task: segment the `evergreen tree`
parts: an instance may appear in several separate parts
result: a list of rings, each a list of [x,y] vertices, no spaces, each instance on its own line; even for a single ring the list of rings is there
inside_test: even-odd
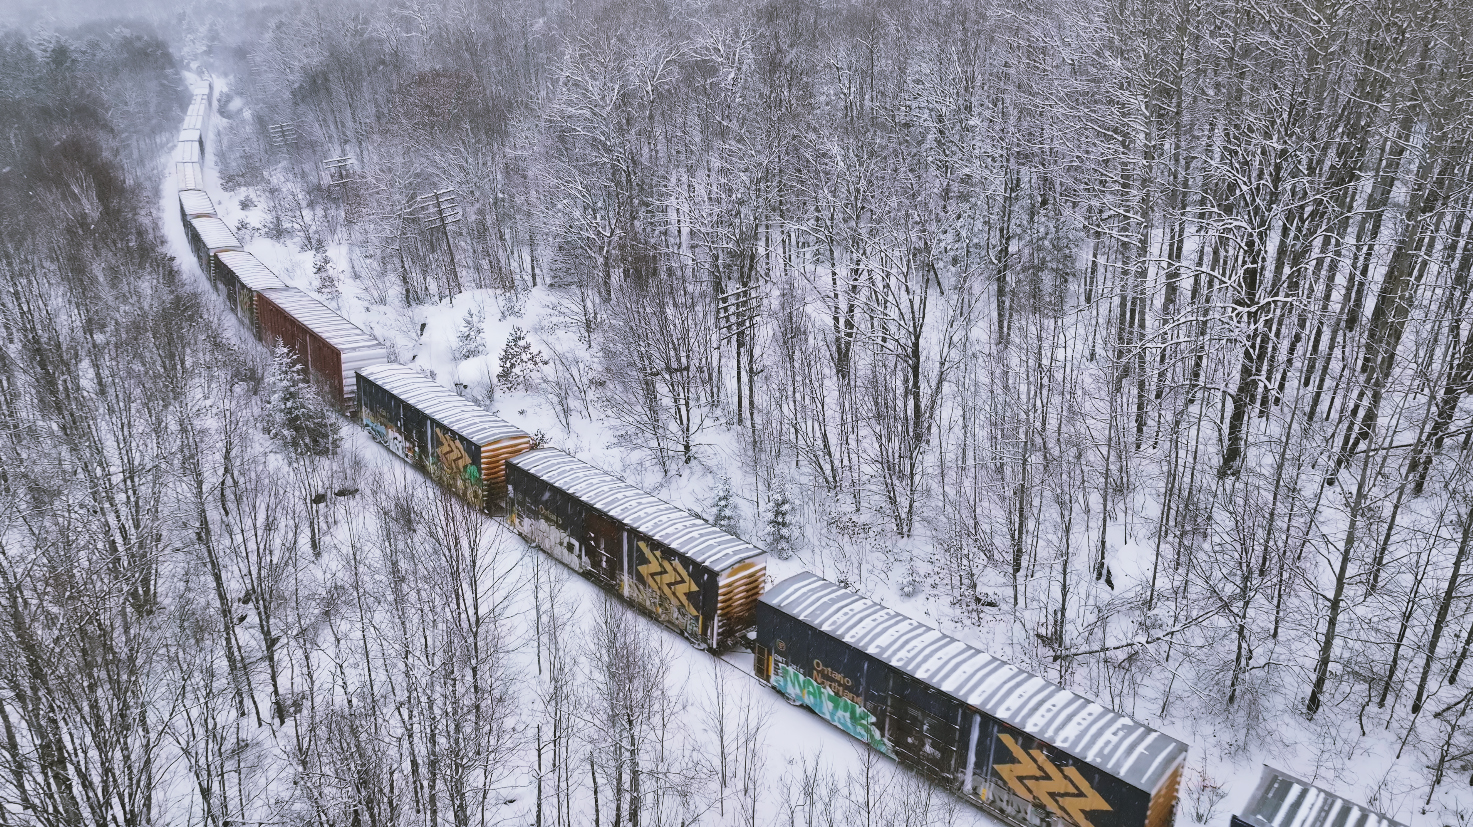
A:
[[[536,378],[540,376],[541,367],[549,362],[540,352],[534,349],[525,331],[519,327],[514,326],[499,357],[500,369],[495,380],[507,391],[532,390]]]
[[[308,382],[305,370],[288,348],[279,343],[272,350],[272,359],[263,394],[267,400],[265,428],[267,433],[298,455],[327,456],[336,449],[339,435],[337,423]]]
[[[797,528],[793,522],[793,504],[785,488],[777,487],[769,495],[769,513],[766,526],[765,539],[767,550],[783,560],[791,559],[797,549]]]
[[[741,516],[735,499],[735,495],[730,477],[724,476],[720,480],[712,510],[711,524],[735,536],[740,536],[739,529]]]
[[[486,353],[484,322],[485,318],[484,311],[478,307],[468,309],[461,323],[455,348],[455,358],[460,361],[480,356]]]
[[[331,258],[326,254],[325,248],[319,247],[314,251],[313,260],[313,266],[317,291],[323,295],[330,304],[336,307],[340,301],[341,293],[337,270],[333,266]]]

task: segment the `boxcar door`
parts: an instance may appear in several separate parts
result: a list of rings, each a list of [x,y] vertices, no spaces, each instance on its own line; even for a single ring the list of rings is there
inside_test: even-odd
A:
[[[590,573],[608,588],[616,588],[618,577],[623,568],[620,559],[622,551],[622,531],[619,524],[598,513],[590,511],[585,518],[586,541],[586,556]]]

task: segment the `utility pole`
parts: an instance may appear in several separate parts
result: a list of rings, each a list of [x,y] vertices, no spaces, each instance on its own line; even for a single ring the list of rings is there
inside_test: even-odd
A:
[[[297,143],[298,134],[295,125],[289,121],[268,126],[268,132],[271,145],[274,149],[283,150]]]
[[[349,156],[326,159],[322,162],[327,178],[327,185],[330,190],[335,185],[344,184],[350,179],[355,160]]]
[[[460,221],[461,212],[457,202],[457,193],[452,187],[418,197],[417,202],[421,221],[428,230],[440,229],[443,233],[450,262],[452,279],[451,304],[453,305],[454,295],[462,291],[449,228],[450,224]]]
[[[755,386],[751,380],[754,363],[749,333],[755,329],[756,320],[761,304],[761,296],[757,293],[755,284],[736,287],[727,292],[717,296],[717,326],[722,343],[735,339],[735,364],[737,400],[737,426],[744,425],[741,354],[745,347],[749,355],[748,376],[749,381],[748,398],[754,393]],[[754,409],[753,399],[747,398],[747,405],[749,412]]]

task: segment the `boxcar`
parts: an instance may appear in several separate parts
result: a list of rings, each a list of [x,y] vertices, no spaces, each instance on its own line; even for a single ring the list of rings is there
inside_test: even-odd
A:
[[[1231,818],[1231,827],[1293,827],[1297,825],[1309,825],[1313,827],[1404,827],[1396,821],[1265,765],[1259,782],[1242,813]]]
[[[1166,827],[1172,822],[1185,744],[808,572],[775,585],[757,604],[754,668],[758,678],[877,750],[959,792],[1010,823],[1024,827],[1062,823],[1086,827]]]
[[[195,142],[180,142],[177,145],[174,157],[176,163],[202,163],[202,156],[199,144]]]
[[[666,625],[699,644],[718,649],[729,648],[751,629],[753,609],[766,579],[765,552],[613,476],[555,449],[541,449],[517,456],[507,464],[509,520],[514,528],[531,542],[605,588],[618,593]]]
[[[190,219],[208,216],[216,216],[215,208],[210,198],[204,191],[196,189],[178,191],[181,217],[181,222],[187,225]]]
[[[401,365],[383,364],[360,369],[357,374],[357,390],[361,424],[394,453],[423,468],[435,481],[488,513],[501,514],[506,498],[506,459],[530,449],[532,440],[529,434],[489,413],[410,368]]]
[[[262,291],[288,289],[285,283],[251,253],[240,251],[224,251],[215,255],[215,266],[214,281],[217,291],[222,294],[231,310],[236,314],[256,338],[264,341],[258,322],[258,296]],[[343,381],[341,371],[336,380],[340,389]]]
[[[357,397],[356,370],[387,362],[386,348],[370,335],[313,297],[296,288],[283,285],[278,282],[277,286],[253,290],[255,327],[261,341],[270,347],[279,341],[292,351],[308,371],[326,385],[335,403],[350,412],[354,409]],[[247,283],[240,288],[243,296],[251,289]]]
[[[184,225],[190,246],[201,269],[214,285],[216,279],[216,255],[221,252],[243,250],[242,245],[224,222],[214,216],[202,216],[189,219]]]
[[[178,141],[182,144],[188,144],[192,143],[197,145],[202,157],[204,152],[204,143],[202,130],[197,128],[186,128],[181,130]]]
[[[176,163],[176,182],[178,191],[195,190],[204,191],[204,178],[201,164],[197,162],[181,161]]]

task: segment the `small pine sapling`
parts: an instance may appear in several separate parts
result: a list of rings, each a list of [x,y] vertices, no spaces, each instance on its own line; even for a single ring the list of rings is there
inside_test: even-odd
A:
[[[478,307],[473,307],[468,310],[463,318],[458,332],[454,355],[459,362],[486,354],[485,335],[485,315],[483,310]]]
[[[330,304],[336,305],[341,295],[337,271],[332,265],[332,260],[323,249],[318,249],[313,255],[313,269],[317,284],[316,285],[317,291],[325,297]]]
[[[533,390],[541,374],[541,367],[549,363],[540,351],[534,350],[525,331],[518,326],[514,326],[499,357],[500,369],[496,377],[497,383],[508,392]]]
[[[336,450],[339,436],[337,423],[308,382],[305,370],[289,349],[279,343],[273,348],[271,366],[265,382],[264,395],[267,400],[265,427],[266,433],[300,456],[328,456]]]
[[[718,528],[735,536],[740,536],[739,531],[741,516],[736,501],[732,483],[729,477],[723,476],[720,481],[712,509],[711,523]]]
[[[793,521],[793,504],[785,489],[780,487],[769,493],[769,511],[764,539],[768,550],[782,560],[791,559],[797,550],[797,529]]]

